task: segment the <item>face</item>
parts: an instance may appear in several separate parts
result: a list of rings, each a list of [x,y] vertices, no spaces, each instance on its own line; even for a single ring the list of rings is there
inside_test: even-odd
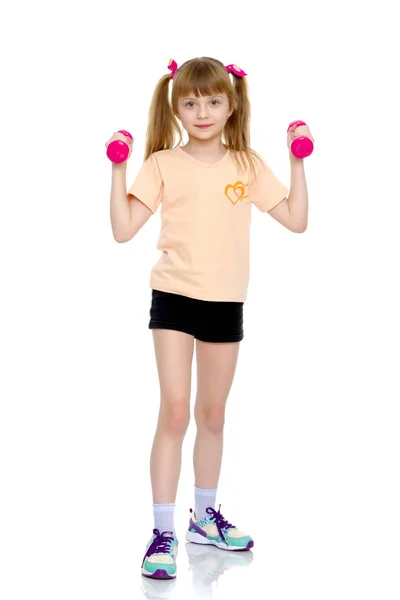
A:
[[[211,96],[206,96],[196,97],[192,95],[179,99],[178,106],[178,117],[181,121],[182,125],[189,135],[199,139],[209,139],[221,134],[228,119],[232,112],[229,108],[228,96],[224,93]]]

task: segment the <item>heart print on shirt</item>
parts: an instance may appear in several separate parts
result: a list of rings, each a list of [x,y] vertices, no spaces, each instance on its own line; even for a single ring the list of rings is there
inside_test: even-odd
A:
[[[245,184],[241,181],[237,181],[234,185],[228,184],[225,188],[225,194],[232,204],[233,205],[242,200],[248,197],[248,192],[246,195],[246,189],[248,186],[248,184]]]

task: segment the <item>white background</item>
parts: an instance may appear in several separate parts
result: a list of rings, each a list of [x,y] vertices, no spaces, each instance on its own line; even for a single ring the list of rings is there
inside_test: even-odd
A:
[[[2,76],[1,113],[1,312],[0,535],[2,600],[34,598],[63,600],[165,598],[338,599],[372,598],[399,599],[399,579],[399,296],[398,69],[399,40],[393,2],[258,2],[124,2],[8,3],[1,15]],[[309,224],[305,234],[293,234],[253,206],[250,286],[245,308],[245,334],[227,410],[224,459],[217,502],[226,518],[254,536],[255,548],[240,558],[212,550],[190,563],[184,537],[193,500],[192,446],[195,432],[193,420],[184,443],[183,467],[177,499],[176,526],[181,543],[176,583],[143,582],[139,568],[153,525],[149,457],[157,416],[159,389],[149,322],[151,266],[156,262],[160,212],[127,245],[114,242],[109,219],[111,168],[103,146],[116,129],[129,129],[136,140],[126,179],[130,186],[142,162],[147,115],[153,89],[172,58],[179,63],[202,54],[241,66],[248,74],[252,105],[252,144],[286,185],[291,181],[285,129],[292,120],[305,119],[315,138],[315,153],[305,161],[309,198]],[[206,583],[213,571],[217,582]],[[193,398],[197,378],[193,367]]]

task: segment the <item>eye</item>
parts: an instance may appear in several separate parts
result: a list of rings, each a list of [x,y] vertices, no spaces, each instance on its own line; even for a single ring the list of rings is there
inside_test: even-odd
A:
[[[190,101],[186,103],[185,106],[186,107],[188,107],[190,105],[194,105],[194,103]]]
[[[217,100],[213,100],[212,103],[217,103],[212,105],[214,105],[214,106],[218,104],[219,104],[221,103]]]

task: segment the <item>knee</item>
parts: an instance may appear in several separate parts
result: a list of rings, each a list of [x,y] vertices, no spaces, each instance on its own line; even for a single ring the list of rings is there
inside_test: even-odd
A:
[[[225,420],[225,411],[224,407],[214,406],[215,407],[199,408],[195,410],[195,415],[196,423],[198,428],[202,428],[207,430],[211,433],[218,434],[222,433],[223,431]]]
[[[189,400],[187,399],[181,400],[176,398],[163,403],[160,412],[160,424],[163,431],[175,436],[180,437],[185,435],[189,424],[190,418]]]

